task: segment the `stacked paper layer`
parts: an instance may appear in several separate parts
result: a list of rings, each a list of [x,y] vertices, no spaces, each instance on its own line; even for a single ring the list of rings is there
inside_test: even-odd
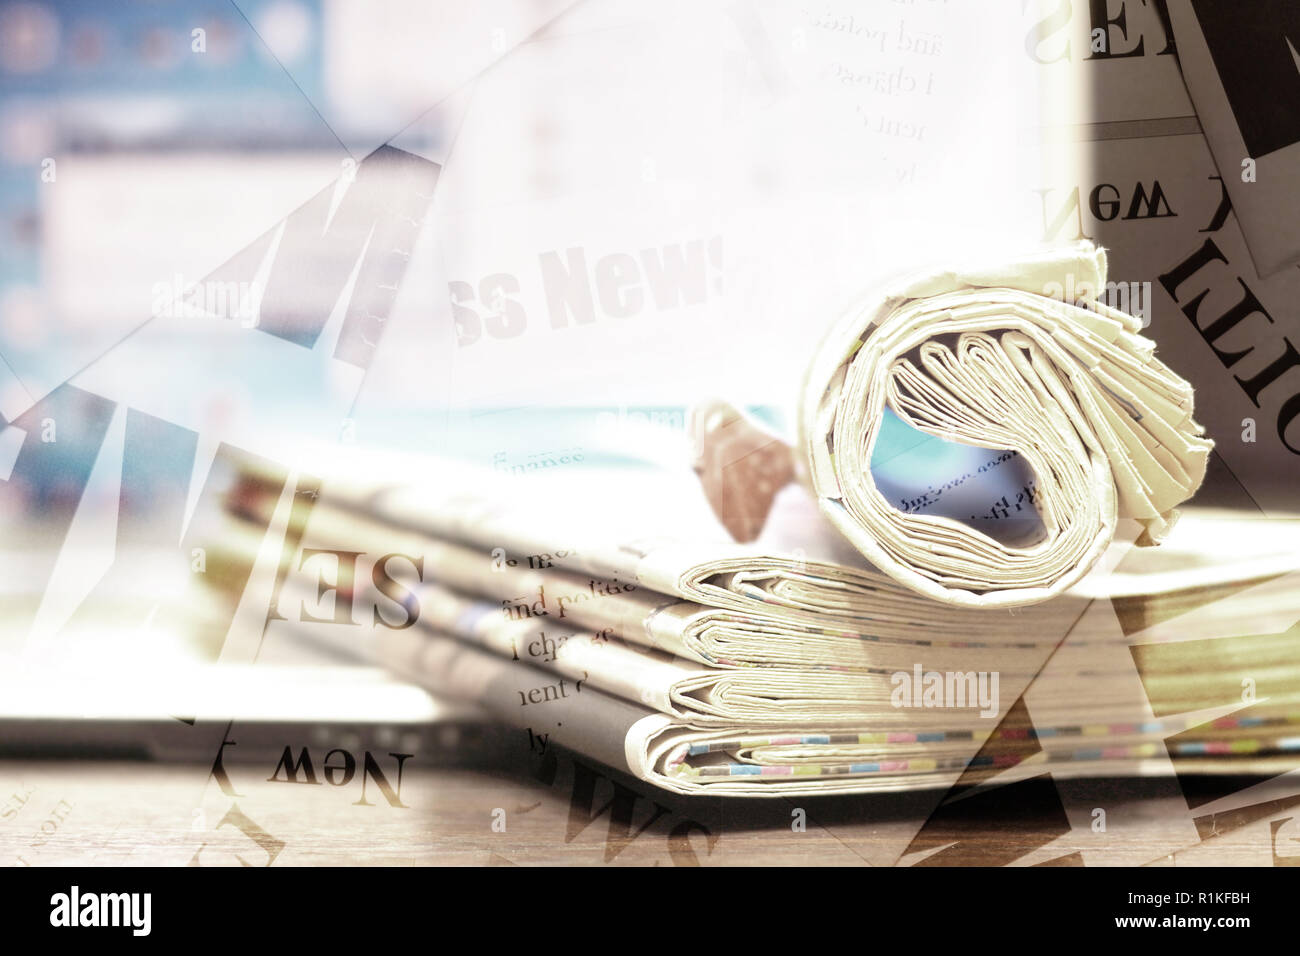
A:
[[[664,788],[682,792],[764,796],[951,786],[965,771],[998,768],[1011,758],[1000,748],[1030,739],[1065,773],[1165,773],[1163,738],[1197,726],[1180,713],[1158,719],[1128,692],[1133,670],[1096,668],[1050,726],[1036,727],[1015,702],[1067,634],[1072,646],[1112,645],[1124,635],[1080,623],[1103,583],[1024,609],[976,609],[934,603],[847,554],[795,487],[774,527],[784,530],[788,547],[734,545],[688,535],[696,517],[671,476],[594,472],[528,484],[446,463],[388,462],[381,465],[335,457],[312,470],[327,477],[322,491],[290,528],[274,625],[389,666],[440,693],[474,700],[502,719]],[[243,535],[251,548],[283,509],[283,488],[251,463],[232,495],[232,543]],[[1279,694],[1249,727],[1255,764],[1288,758],[1292,701]],[[1174,605],[1206,578],[1227,581],[1235,572],[1231,560],[1153,576],[1167,592],[1141,597],[1153,609]],[[1240,765],[1212,756],[1243,731],[1224,725],[1199,732],[1179,761],[1199,772],[1240,772]],[[1191,517],[1166,552],[1172,568],[1187,567],[1187,547],[1204,554],[1206,541],[1241,530],[1229,519]],[[1281,534],[1237,570],[1255,580],[1298,570],[1300,557],[1292,538]],[[310,556],[312,549],[391,557],[381,573],[363,566],[351,576]],[[346,595],[360,624],[331,620],[328,591]],[[622,512],[625,527],[589,503],[602,497],[638,503]],[[1196,672],[1167,678],[1171,688],[1181,679],[1195,697]]]

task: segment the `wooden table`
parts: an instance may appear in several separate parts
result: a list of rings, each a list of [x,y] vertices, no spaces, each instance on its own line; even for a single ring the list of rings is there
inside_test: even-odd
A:
[[[268,779],[275,765],[225,762],[227,780],[217,780],[204,765],[119,761],[11,761],[0,763],[0,858],[12,865],[412,865],[752,865],[925,865],[1288,864],[1299,837],[1300,783],[1289,777],[1239,786],[1232,801],[1255,809],[1226,812],[1190,811],[1175,780],[1058,780],[1031,767],[1020,767],[1015,780],[937,807],[943,793],[807,799],[677,798],[567,756],[532,757],[506,739],[497,752],[468,766],[456,761],[408,759],[398,789],[390,757],[377,757],[399,805],[369,778],[361,805],[361,766],[345,785],[337,757],[331,784],[320,762],[315,763],[316,784]],[[1105,830],[1096,829],[1097,809],[1105,810]]]

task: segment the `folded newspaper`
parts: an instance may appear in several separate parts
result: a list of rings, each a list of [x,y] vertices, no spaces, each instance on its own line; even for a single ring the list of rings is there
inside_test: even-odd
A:
[[[810,367],[803,392],[797,461],[825,516],[876,568],[930,598],[970,606],[1013,606],[1041,601],[1060,593],[1087,573],[1114,538],[1118,518],[1134,518],[1144,526],[1142,544],[1158,542],[1204,478],[1211,442],[1193,419],[1192,387],[1154,357],[1154,343],[1140,334],[1140,321],[1105,304],[1106,258],[1104,251],[1086,242],[1047,249],[992,268],[943,271],[896,280],[869,292],[828,334]],[[907,479],[920,490],[900,497],[890,489],[889,458],[878,449],[891,427],[946,441],[948,454],[909,461]],[[986,494],[983,509],[973,490],[994,488],[1014,473],[1006,494]],[[1014,457],[1020,472],[1005,466]]]
[[[1158,720],[1107,720],[1130,712],[1111,699],[1131,684],[1132,674],[1090,668],[1091,687],[1071,702],[1067,685],[1052,726],[1034,726],[1013,705],[1066,634],[1072,645],[1114,645],[1115,632],[1080,632],[1079,618],[1104,585],[1025,609],[980,610],[932,603],[874,571],[832,531],[816,549],[816,511],[790,506],[804,493],[793,487],[768,534],[786,527],[787,546],[722,544],[720,528],[691,536],[693,475],[574,474],[555,481],[507,480],[446,463],[380,463],[381,480],[363,477],[376,463],[338,460],[317,465],[326,482],[294,541],[270,627],[385,665],[443,695],[475,701],[503,721],[673,792],[761,796],[942,788],[973,770],[1002,768],[1018,758],[1003,749],[1034,738],[1058,773],[1147,773],[1166,736],[1189,730],[1178,765],[1199,772],[1241,772],[1242,762],[1217,758],[1243,741],[1240,729],[1220,723],[1202,733],[1180,713]],[[1263,541],[1252,564],[1215,559],[1206,543],[1246,535],[1242,520],[1191,515],[1162,554],[1170,566],[1148,568],[1167,593],[1139,599],[1154,614],[1204,583],[1271,577],[1300,569],[1295,536],[1289,527]],[[254,548],[283,499],[279,482],[250,464],[231,496],[231,523],[219,538]],[[1290,699],[1279,693],[1249,721],[1252,767],[1289,758]],[[657,540],[636,544],[590,503],[627,494],[629,527],[656,527]],[[332,550],[390,557],[372,574],[353,577],[318,553]],[[363,620],[339,624],[339,595]],[[1194,688],[1196,675],[1174,673],[1170,679]],[[1187,547],[1203,559],[1189,567]]]

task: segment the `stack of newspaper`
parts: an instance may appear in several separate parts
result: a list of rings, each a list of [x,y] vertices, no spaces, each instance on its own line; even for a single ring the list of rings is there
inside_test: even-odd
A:
[[[998,747],[1036,739],[1044,759],[1066,773],[1146,772],[1163,738],[1192,727],[1178,711],[1163,720],[1120,700],[1134,674],[1079,674],[1065,688],[1054,726],[1037,726],[1016,702],[1064,638],[1089,647],[1126,641],[1119,629],[1086,623],[1098,597],[1140,602],[1154,619],[1205,587],[1265,581],[1300,569],[1293,527],[1221,516],[1189,515],[1140,574],[1112,573],[1106,563],[1071,592],[1027,608],[973,608],[934,602],[873,569],[818,513],[813,497],[797,485],[780,494],[762,539],[744,546],[726,541],[690,472],[555,468],[523,476],[472,470],[453,462],[334,453],[302,463],[324,484],[294,483],[250,460],[228,496],[230,526],[219,536],[233,548],[258,549],[269,526],[287,528],[270,625],[387,666],[440,694],[475,701],[503,721],[673,792],[757,796],[879,791],[952,785],[965,771],[1015,761]],[[1278,692],[1264,724],[1248,723],[1257,759],[1287,753],[1289,701]],[[1224,725],[1177,757],[1196,770],[1241,772],[1241,763],[1205,757],[1227,749],[1237,731]],[[1197,674],[1173,662],[1169,686],[1195,687]],[[1241,540],[1251,534],[1249,551],[1213,553],[1212,541]],[[1119,527],[1131,542],[1142,530],[1132,521]]]

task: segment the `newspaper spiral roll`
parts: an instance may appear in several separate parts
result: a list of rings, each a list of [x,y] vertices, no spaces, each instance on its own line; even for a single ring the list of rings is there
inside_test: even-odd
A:
[[[1118,517],[1134,517],[1146,527],[1139,544],[1155,544],[1171,527],[1180,505],[1201,485],[1213,444],[1194,420],[1192,387],[1154,357],[1154,343],[1140,334],[1140,321],[1097,300],[1106,283],[1106,253],[1086,242],[1039,253],[994,269],[936,273],[894,282],[873,294],[836,325],[820,347],[805,384],[800,420],[801,465],[823,513],[876,566],[910,588],[951,604],[1006,607],[1034,603],[1058,594],[1087,573],[1114,536]],[[909,513],[890,503],[877,487],[870,467],[886,407],[921,432],[966,445],[1017,452],[1033,473],[1040,540],[1010,545],[963,521],[937,514]]]

